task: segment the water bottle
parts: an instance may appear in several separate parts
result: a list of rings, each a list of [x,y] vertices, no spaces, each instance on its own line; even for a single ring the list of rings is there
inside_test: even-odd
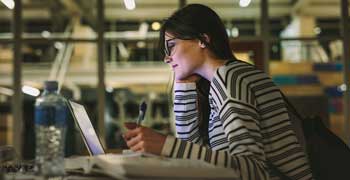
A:
[[[41,96],[36,99],[35,106],[35,126],[36,142],[36,146],[35,169],[38,174],[46,177],[61,176],[65,174],[64,165],[64,154],[65,138],[67,123],[67,119],[68,109],[65,98],[61,96],[58,92],[58,81],[45,81],[44,86],[44,90]]]

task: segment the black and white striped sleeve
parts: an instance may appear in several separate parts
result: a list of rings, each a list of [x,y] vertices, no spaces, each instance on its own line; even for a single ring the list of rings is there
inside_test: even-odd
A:
[[[261,134],[256,130],[257,126],[255,122],[251,122],[251,117],[247,116],[256,116],[255,113],[249,114],[249,112],[244,110],[242,111],[239,109],[245,109],[248,107],[238,106],[232,99],[226,101],[220,109],[220,118],[222,119],[225,133],[229,143],[229,150],[213,150],[203,146],[189,142],[183,141],[174,137],[168,136],[162,150],[162,155],[169,157],[176,158],[195,159],[204,161],[221,167],[230,168],[238,174],[242,180],[265,180],[269,177],[267,169],[264,163],[264,155],[261,143]]]
[[[168,136],[163,147],[161,155],[164,156],[173,158],[194,159],[201,160],[221,167],[232,168],[242,180],[265,180],[269,177],[267,169],[264,163],[262,145],[260,144],[261,138],[258,132],[254,130],[256,125],[251,125],[255,123],[245,122],[248,118],[246,113],[239,114],[236,112],[231,112],[232,110],[237,110],[229,100],[226,105],[221,110],[221,117],[225,119],[223,124],[225,132],[229,142],[229,151],[216,151],[200,145],[175,138],[171,136]],[[237,119],[241,117],[241,121]]]
[[[213,150],[203,146],[188,142],[168,136],[162,151],[162,155],[165,156],[175,158],[182,158],[202,160],[215,165],[227,168],[231,168],[239,175],[242,180],[262,180],[269,179],[268,171],[265,162],[265,157],[263,149],[262,138],[258,120],[258,113],[254,105],[247,103],[236,98],[232,98],[226,88],[223,92],[226,96],[226,100],[216,103],[218,106],[217,112],[221,122],[225,136],[229,145],[228,150]],[[218,98],[214,97],[214,101]]]
[[[162,150],[161,155],[166,157],[177,158],[187,159],[200,160],[213,164],[217,166],[228,168],[232,168],[237,174],[237,176],[240,176],[240,173],[238,169],[237,158],[232,156],[230,156],[228,151],[214,151],[204,146],[190,142],[181,140],[172,136],[167,136],[165,143]]]
[[[200,135],[199,130],[198,121],[197,98],[196,83],[176,83],[174,87],[174,110],[176,130],[176,136],[183,140],[190,141],[196,143],[202,144]]]
[[[219,114],[224,130],[226,136],[229,144],[229,154],[235,157],[238,167],[240,171],[242,180],[247,180],[268,179],[268,173],[267,168],[265,164],[265,156],[263,148],[262,137],[260,130],[260,126],[258,120],[258,115],[257,111],[253,105],[238,100],[230,97],[225,100],[222,105],[219,109]]]

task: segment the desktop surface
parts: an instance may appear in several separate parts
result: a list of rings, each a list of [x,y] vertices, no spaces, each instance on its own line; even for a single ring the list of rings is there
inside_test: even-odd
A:
[[[77,175],[67,175],[67,176],[60,178],[52,178],[52,180],[125,180],[123,179],[132,180],[186,180],[184,179],[189,180],[189,179],[194,180],[234,180],[236,179],[228,178],[188,178],[168,177],[130,177],[122,179],[118,179],[106,176],[100,175],[102,176],[95,176]],[[7,180],[44,180],[44,178],[39,176],[32,175],[14,174],[5,174],[2,178],[0,175],[0,179]]]
[[[54,178],[52,180],[99,180],[125,179],[132,180],[148,179],[157,180],[173,180],[192,179],[215,180],[224,180],[228,179],[233,180],[238,180],[237,174],[231,169],[227,169],[214,166],[214,165],[197,160],[181,159],[172,159],[148,154],[136,153],[128,153],[124,154],[107,154],[95,156],[81,156],[66,158],[65,161],[66,176],[62,177]],[[26,173],[20,172],[14,173],[5,173],[0,179],[9,180],[34,180],[45,179],[42,177],[38,176],[33,172],[28,172]]]

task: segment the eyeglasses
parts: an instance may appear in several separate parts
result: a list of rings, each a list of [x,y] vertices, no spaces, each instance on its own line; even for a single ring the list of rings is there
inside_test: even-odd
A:
[[[173,49],[176,44],[174,43],[169,43],[172,41],[176,39],[187,40],[192,40],[197,38],[193,37],[190,37],[191,36],[187,37],[180,37],[182,38],[176,37],[172,38],[167,40],[165,40],[165,45],[164,52],[166,56],[170,56],[171,54],[172,49]]]
[[[172,39],[165,40],[165,45],[164,52],[166,56],[170,56],[171,54],[171,52],[172,48],[176,45],[174,44],[170,44],[169,42],[175,39],[178,39],[176,38],[170,38]]]

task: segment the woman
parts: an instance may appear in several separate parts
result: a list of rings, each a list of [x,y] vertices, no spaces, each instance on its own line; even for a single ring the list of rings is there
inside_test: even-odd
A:
[[[178,158],[199,159],[216,165],[234,169],[240,176],[242,180],[275,179],[312,179],[312,175],[305,155],[291,127],[291,123],[281,93],[268,76],[253,66],[235,59],[232,54],[225,28],[218,15],[211,9],[203,5],[191,4],[179,10],[164,22],[160,33],[161,47],[164,51],[164,59],[172,68],[175,74],[175,89],[174,109],[176,124],[177,138],[159,134],[146,127],[139,127],[125,133],[124,137],[129,148],[134,151],[148,152],[168,157]],[[203,111],[206,107],[205,103],[198,101],[198,96],[206,93],[205,82],[210,82],[208,101],[210,105],[210,114],[207,119]],[[207,134],[209,139],[206,139],[202,129],[205,119],[209,126],[204,130]]]

